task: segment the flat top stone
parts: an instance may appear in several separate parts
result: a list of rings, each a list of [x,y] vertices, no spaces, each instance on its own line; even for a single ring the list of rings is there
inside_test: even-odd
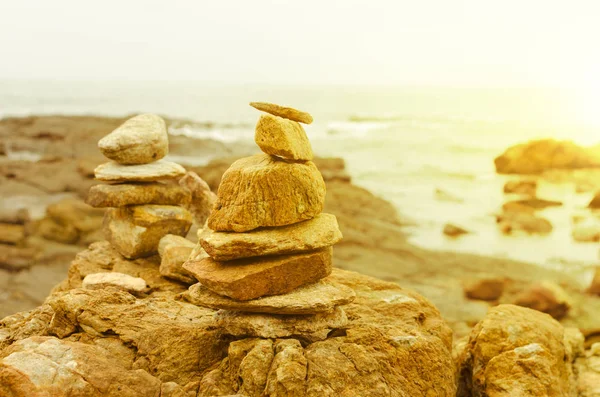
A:
[[[236,233],[230,232],[216,232],[206,227],[199,235],[199,242],[209,255],[215,260],[222,261],[249,257],[286,254],[309,251],[336,244],[342,239],[342,234],[339,228],[336,216],[331,214],[321,213],[312,219],[285,226],[256,229],[252,231]]]
[[[327,312],[310,315],[284,315],[253,313],[246,313],[221,310],[215,314],[215,320],[217,325],[221,328],[223,333],[228,335],[239,336],[267,338],[282,338],[291,336],[308,338],[312,341],[324,340],[332,329],[347,327],[348,321],[346,314],[342,308],[338,307],[331,312]]]
[[[98,146],[100,150],[105,156],[122,164],[144,164],[156,161],[164,157],[168,152],[168,137],[166,123],[161,117],[153,114],[143,114],[131,118],[98,142]]]
[[[245,312],[269,313],[278,314],[312,314],[331,311],[337,306],[347,304],[353,301],[356,295],[352,289],[341,284],[333,283],[322,280],[316,283],[301,287],[287,294],[262,297],[257,299],[241,302],[214,293],[200,283],[192,285],[184,296],[188,301],[194,304],[215,309],[222,309]]]
[[[192,222],[191,214],[185,209],[179,206],[163,205],[155,205],[143,205],[123,207],[119,209],[125,212],[129,215],[131,220],[135,225],[144,226],[148,226],[166,220],[179,220],[188,222]]]
[[[269,114],[262,114],[255,128],[255,142],[264,153],[277,156],[290,160],[311,161],[314,156],[310,142],[303,128],[298,122]]]
[[[201,283],[212,291],[237,300],[249,300],[269,295],[278,295],[287,293],[301,286],[313,283],[329,275],[332,270],[332,247],[299,254],[240,259],[227,262],[217,262],[210,258],[198,260],[189,260],[182,266],[187,270]]]
[[[311,124],[313,121],[313,117],[309,113],[292,108],[270,103],[264,102],[251,102],[250,105],[251,106],[258,110],[266,112],[276,116],[282,117],[291,120],[307,124]]]
[[[97,208],[116,207],[120,207],[128,205],[155,204],[178,205],[189,203],[191,199],[191,194],[185,189],[177,185],[157,182],[151,183],[129,183],[110,185],[96,185],[90,188],[86,201],[90,205]]]
[[[133,277],[126,274],[114,272],[108,272],[104,273],[95,273],[87,275],[83,280],[82,287],[86,289],[97,289],[109,286],[113,286],[121,288],[128,291],[139,292],[143,291],[146,287],[147,283],[144,279],[137,277]]]
[[[94,171],[96,179],[111,182],[154,181],[166,179],[171,179],[180,177],[186,173],[185,169],[180,165],[176,163],[164,160],[160,160],[151,163],[138,165],[123,165],[113,161],[99,165]]]

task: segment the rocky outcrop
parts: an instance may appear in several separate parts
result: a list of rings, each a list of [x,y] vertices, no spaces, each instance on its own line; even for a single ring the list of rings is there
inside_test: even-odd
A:
[[[342,270],[335,270],[328,280],[352,290],[357,296],[353,302],[343,306],[347,320],[341,328],[334,327],[317,342],[297,334],[302,329],[283,323],[271,324],[273,333],[287,333],[286,339],[249,337],[243,333],[233,340],[220,331],[221,326],[256,327],[256,318],[230,322],[215,311],[174,299],[185,287],[160,277],[155,258],[126,261],[106,243],[98,243],[80,254],[71,267],[68,280],[39,309],[5,318],[0,325],[0,390],[7,395],[28,396],[46,393],[51,395],[128,396],[182,395],[219,396],[238,394],[249,396],[426,395],[453,396],[455,392],[451,353],[451,332],[434,307],[419,295],[390,283]],[[86,290],[80,287],[85,274],[116,271],[146,280],[149,288],[147,297],[136,297],[119,289]]]
[[[589,168],[600,167],[600,156],[591,149],[581,147],[569,141],[559,141],[551,139],[544,139],[516,145],[509,148],[501,155],[494,160],[497,172],[503,174],[538,174],[544,171],[552,169],[566,169]]]
[[[577,356],[583,349],[583,338],[580,332],[574,329],[565,329],[556,321],[549,316],[534,310],[508,305],[500,305],[491,309],[486,316],[472,331],[468,341],[458,359],[460,377],[458,395],[462,397],[488,396],[492,397],[507,396],[568,396],[576,394],[573,364]]]

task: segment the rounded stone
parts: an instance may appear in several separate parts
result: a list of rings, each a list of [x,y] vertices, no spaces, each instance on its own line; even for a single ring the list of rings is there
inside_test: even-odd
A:
[[[106,157],[115,161],[121,164],[144,164],[156,161],[164,157],[168,152],[168,139],[166,123],[161,117],[153,114],[143,114],[134,117],[128,120],[112,132],[103,138],[97,143],[100,150]]]
[[[238,160],[225,172],[218,190],[218,197],[214,208],[208,219],[209,228],[216,231],[227,231],[242,232],[266,226],[284,226],[312,218],[323,211],[326,189],[324,181],[314,162],[290,163],[279,160],[267,154],[259,154]]]

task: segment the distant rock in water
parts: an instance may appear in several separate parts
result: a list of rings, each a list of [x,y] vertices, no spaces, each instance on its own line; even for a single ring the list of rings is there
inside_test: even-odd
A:
[[[502,295],[504,291],[505,283],[503,279],[496,278],[492,279],[482,279],[466,283],[463,288],[466,298],[472,299],[490,301],[498,300]]]
[[[552,139],[544,139],[516,145],[509,148],[501,155],[497,157],[494,161],[497,172],[503,174],[537,174],[550,169],[567,169],[590,168],[600,167],[600,152],[594,149],[581,147],[570,141],[559,141]]]
[[[537,180],[531,180],[525,179],[527,180],[511,180],[506,182],[503,188],[503,192],[509,194],[519,194],[527,196],[535,196],[537,188]]]
[[[470,233],[470,232],[463,228],[452,224],[446,224],[443,229],[443,233],[448,236],[453,237],[457,237],[461,235]]]
[[[588,205],[588,208],[596,209],[600,209],[600,192],[597,192],[592,199]]]
[[[518,295],[514,303],[519,306],[527,307],[533,309],[546,313],[559,320],[567,314],[571,306],[569,297],[565,291],[558,285],[552,282],[546,281],[532,284]]]
[[[562,206],[562,202],[558,201],[541,199],[534,197],[529,199],[515,200],[506,202],[503,206],[503,210],[508,212],[512,211],[521,212],[532,212],[536,210],[544,209],[548,207]]]
[[[528,212],[509,211],[496,216],[499,229],[505,234],[511,234],[517,231],[520,231],[532,234],[546,234],[551,232],[553,228],[552,224],[547,219],[540,217]]]

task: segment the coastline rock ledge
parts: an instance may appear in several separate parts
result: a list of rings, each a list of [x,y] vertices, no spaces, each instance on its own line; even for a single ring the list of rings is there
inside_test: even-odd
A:
[[[223,179],[216,202],[197,246],[193,247],[183,238],[193,217],[171,200],[179,194],[176,186],[141,185],[139,169],[148,165],[119,164],[120,176],[137,174],[118,182],[135,185],[109,189],[109,197],[98,191],[98,202],[107,206],[118,205],[119,216],[107,219],[109,223],[123,219],[137,228],[153,231],[126,250],[110,232],[108,241],[94,242],[71,262],[67,277],[38,308],[0,319],[0,396],[23,397],[101,396],[136,397],[183,397],[242,396],[248,397],[405,396],[455,396],[457,387],[452,351],[452,332],[435,307],[422,296],[392,283],[332,267],[332,246],[343,238],[334,215],[322,214],[325,187],[321,175],[311,161],[307,138],[289,133],[286,137],[271,135],[268,151],[276,151],[278,157],[266,153],[233,167]],[[251,202],[228,203],[229,194],[236,196],[235,181],[254,173],[255,179],[243,186],[251,193],[266,184],[272,188],[263,197],[261,210],[248,217],[234,208]],[[286,115],[308,123],[313,117],[296,109],[261,105],[267,111],[276,113],[282,129],[271,126],[268,134],[286,133]],[[238,271],[239,283],[217,282],[208,270],[215,267],[224,272]],[[162,204],[150,204],[131,193],[132,203],[110,189],[144,190],[144,199],[160,200]],[[196,195],[197,203],[213,201],[197,182],[203,192]],[[167,263],[171,275],[177,272],[177,277],[164,277]],[[180,270],[181,256],[190,255]],[[173,221],[184,224],[181,228],[169,226]],[[263,285],[263,290],[240,287]],[[203,280],[187,289],[194,278]],[[197,211],[204,218],[208,211],[204,208]],[[284,243],[274,245],[270,237]]]

